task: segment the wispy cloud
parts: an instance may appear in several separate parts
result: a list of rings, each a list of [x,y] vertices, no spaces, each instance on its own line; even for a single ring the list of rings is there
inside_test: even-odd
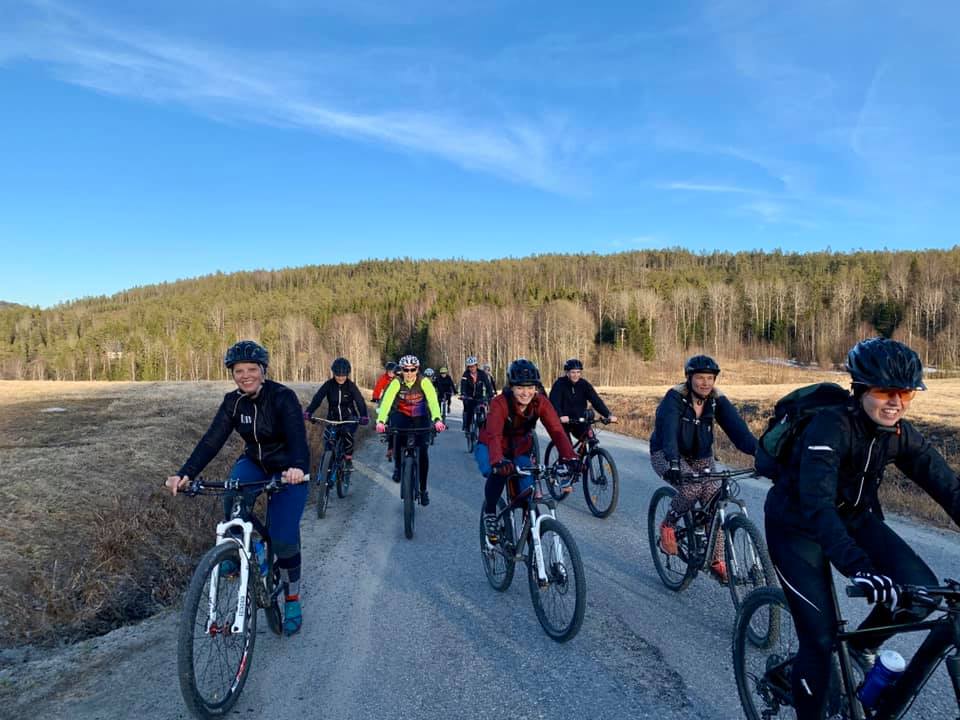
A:
[[[344,60],[339,57],[294,58],[280,54],[247,53],[170,38],[116,24],[43,2],[38,13],[0,32],[0,62],[29,61],[41,63],[63,81],[105,93],[159,103],[182,105],[219,121],[240,121],[299,128],[317,133],[334,134],[443,158],[464,168],[487,173],[552,192],[579,194],[584,189],[572,167],[576,150],[567,128],[537,117],[475,119],[474,114],[433,106],[385,105],[367,97],[363,110],[351,106],[349,89],[354,81],[362,84],[370,79],[348,76],[364,63],[361,57]]]
[[[750,195],[763,194],[762,191],[749,188],[730,185],[718,184],[713,184],[679,181],[681,182],[670,182],[657,184],[658,189],[695,192],[732,194],[746,194]]]

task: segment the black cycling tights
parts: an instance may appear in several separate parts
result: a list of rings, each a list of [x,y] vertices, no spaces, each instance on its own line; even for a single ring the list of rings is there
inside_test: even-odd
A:
[[[786,596],[799,638],[799,649],[792,674],[794,695],[798,720],[820,720],[824,718],[836,621],[829,583],[830,564],[818,543],[777,522],[768,515],[765,523],[768,548]],[[936,576],[911,547],[873,513],[867,513],[853,526],[848,526],[848,532],[857,545],[866,552],[878,573],[891,577],[897,584],[936,584]],[[922,619],[930,612],[925,609],[898,610],[894,617],[886,606],[877,605],[859,627],[866,628]],[[938,654],[935,647],[950,641],[939,632],[935,638],[932,633],[925,643],[934,657]],[[870,645],[878,645],[892,634],[871,638]],[[897,684],[898,689],[908,689],[905,676]]]

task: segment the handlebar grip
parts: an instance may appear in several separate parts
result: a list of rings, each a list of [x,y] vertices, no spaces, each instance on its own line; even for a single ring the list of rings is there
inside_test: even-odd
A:
[[[850,585],[845,588],[846,596],[853,598],[862,598],[866,597],[866,589],[859,585]]]

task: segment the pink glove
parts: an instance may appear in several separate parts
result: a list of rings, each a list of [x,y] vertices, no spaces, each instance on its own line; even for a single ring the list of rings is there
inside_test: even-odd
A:
[[[441,421],[439,420],[434,423],[434,427],[437,433],[443,432],[446,428],[446,425]]]
[[[376,432],[381,434],[386,432],[386,427],[384,423],[378,421],[376,424]]]

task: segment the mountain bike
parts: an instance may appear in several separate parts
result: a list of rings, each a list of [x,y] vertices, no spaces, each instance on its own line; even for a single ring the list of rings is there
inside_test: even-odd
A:
[[[610,421],[606,418],[598,418],[592,410],[587,410],[584,417],[569,420],[573,423],[579,423],[587,426],[586,430],[573,446],[580,460],[581,478],[584,495],[588,507],[593,515],[602,518],[608,517],[617,506],[619,494],[619,475],[615,462],[607,450],[600,447],[596,432],[592,426],[599,422],[607,425]],[[548,483],[548,489],[552,497],[558,501],[564,500],[569,493],[568,489],[557,483]],[[558,453],[552,441],[547,446],[544,456],[544,463],[549,466],[558,459]]]
[[[482,505],[480,521],[480,550],[485,573],[491,586],[499,592],[507,591],[512,581],[517,561],[526,563],[529,589],[537,618],[547,635],[557,642],[565,642],[573,638],[581,627],[586,605],[586,581],[579,550],[569,530],[557,520],[555,515],[556,503],[542,492],[543,480],[556,478],[557,468],[535,465],[528,469],[520,469],[506,484],[507,502],[501,496],[497,505],[497,516],[500,528],[498,543],[491,544],[484,529]],[[518,489],[519,479],[532,476],[534,484]]]
[[[952,684],[957,709],[960,714],[960,583],[947,579],[942,586],[899,586],[900,602],[941,610],[944,614],[933,619],[865,630],[845,631],[846,622],[841,615],[831,571],[827,569],[837,622],[827,697],[827,717],[849,720],[900,717],[907,711],[944,657]],[[738,612],[733,636],[733,657],[735,677],[742,706],[748,720],[764,720],[781,717],[794,717],[791,673],[798,647],[796,629],[782,588],[767,587],[755,590],[746,596]],[[855,638],[868,638],[879,632],[895,631],[895,635],[938,628],[947,635],[946,647],[936,642],[921,645],[898,680],[880,695],[875,708],[864,708],[856,695],[861,675],[851,660],[849,642]],[[845,589],[849,597],[863,596],[863,588],[851,585]],[[763,638],[761,643],[754,642],[759,630]]]
[[[685,589],[700,571],[708,570],[720,532],[724,532],[724,556],[727,572],[727,583],[735,609],[740,605],[744,596],[755,588],[776,584],[775,572],[761,532],[748,517],[745,504],[739,497],[739,487],[735,478],[755,475],[754,469],[735,469],[716,472],[686,473],[681,476],[681,483],[721,481],[721,486],[704,506],[698,500],[692,509],[679,519],[674,527],[678,554],[668,555],[661,546],[660,528],[678,491],[670,485],[658,488],[650,501],[648,513],[648,536],[654,565],[660,578],[669,589],[679,592]]]
[[[401,496],[403,502],[404,534],[407,539],[412,539],[415,529],[415,508],[417,503],[421,502],[419,470],[419,457],[421,452],[427,452],[427,447],[420,446],[417,442],[417,436],[423,434],[427,436],[427,445],[432,445],[436,434],[435,428],[431,425],[423,428],[396,428],[388,426],[387,432],[381,438],[383,442],[388,442],[395,448],[394,452],[401,452],[400,472]],[[401,441],[395,437],[399,433],[403,433],[404,437]]]
[[[477,401],[474,412],[470,428],[465,431],[467,446],[467,452],[471,454],[474,450],[478,441],[479,431],[484,426],[488,409],[488,404],[486,400]]]
[[[270,631],[279,636],[282,632],[283,614],[280,570],[275,564],[268,527],[254,514],[252,506],[257,494],[264,491],[269,495],[284,489],[279,474],[268,480],[255,482],[194,480],[181,492],[189,496],[234,494],[230,519],[217,524],[215,545],[205,554],[196,567],[184,599],[178,635],[178,671],[182,695],[191,712],[201,719],[225,716],[237,701],[249,674],[256,635],[257,607],[264,609]],[[254,550],[261,542],[264,556],[259,558]]]
[[[324,450],[317,466],[314,471],[318,490],[317,507],[317,518],[324,518],[329,502],[330,491],[335,485],[338,498],[345,498],[349,492],[352,471],[345,469],[344,452],[345,440],[342,426],[350,424],[357,425],[358,420],[333,420],[316,417],[311,417],[309,422],[327,424],[323,434],[324,444]]]

